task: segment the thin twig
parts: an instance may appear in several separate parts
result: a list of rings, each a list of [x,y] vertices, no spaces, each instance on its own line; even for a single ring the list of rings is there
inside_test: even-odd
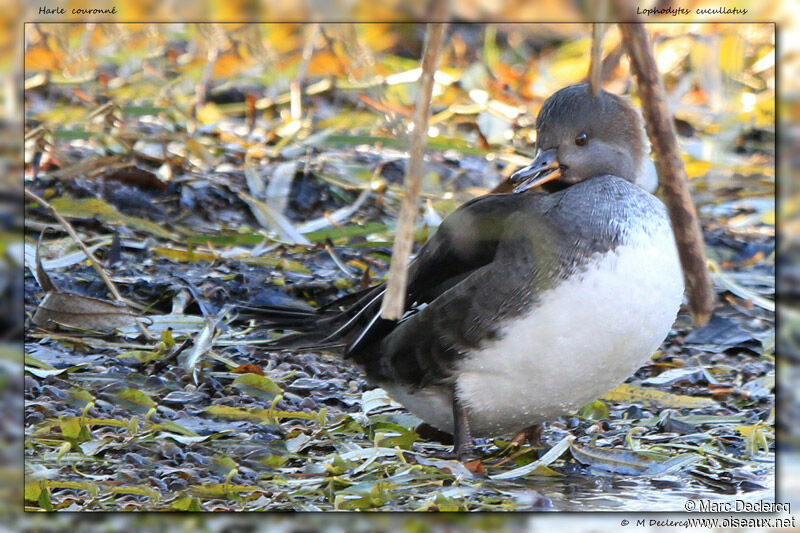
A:
[[[219,57],[221,50],[221,42],[222,38],[219,31],[213,33],[210,38],[212,42],[211,47],[207,53],[207,61],[201,79],[196,88],[196,104],[200,106],[205,104],[208,96],[209,86],[213,71]]]
[[[308,38],[302,50],[301,61],[298,70],[296,78],[290,85],[290,115],[293,120],[299,120],[302,116],[302,87],[304,83],[309,65],[316,48],[315,45],[319,32],[320,27],[319,23],[313,24],[308,32]]]
[[[589,81],[592,94],[598,96],[602,88],[602,60],[603,38],[605,31],[605,25],[600,22],[592,24],[592,37],[591,58],[589,76]]]
[[[155,362],[150,368],[147,373],[149,375],[158,374],[163,370],[183,352],[193,345],[193,338],[187,337],[181,345],[171,351],[170,353],[160,360]]]
[[[80,174],[85,174],[102,167],[109,165],[114,165],[123,162],[125,156],[121,155],[112,155],[84,160],[72,165],[64,167],[54,172],[48,174],[49,178],[61,180],[69,180]],[[134,163],[130,162],[125,164],[130,165]]]
[[[351,272],[334,251],[332,246],[328,243],[329,244],[325,244],[325,249],[336,265],[348,278],[353,279],[359,279],[359,277]]]
[[[110,279],[90,249],[85,245],[69,222],[49,203],[34,193],[25,188],[25,195],[46,209],[64,228],[87,257],[89,259],[92,266],[104,282],[113,296],[118,301],[123,302],[127,301],[121,295],[115,285]]]
[[[686,172],[679,151],[672,116],[667,107],[665,91],[660,78],[650,42],[644,24],[640,23],[619,23],[624,45],[631,60],[631,64],[637,79],[637,85],[650,140],[656,155],[656,165],[660,183],[664,189],[665,197],[683,270],[690,310],[695,324],[699,326],[707,323],[713,310],[714,302],[713,286],[706,264],[705,249],[699,222],[690,191]],[[622,14],[631,14],[633,9],[627,0],[615,0],[617,10]],[[630,20],[630,15],[624,18]]]
[[[413,230],[422,178],[423,160],[426,143],[432,90],[446,24],[440,22],[428,24],[425,48],[422,63],[422,71],[414,116],[414,129],[411,136],[410,158],[404,180],[405,192],[398,221],[392,256],[386,293],[382,302],[381,318],[398,320],[404,312],[408,269],[408,261],[412,247]],[[433,0],[430,12],[433,20],[443,21],[447,19],[449,11],[449,0]]]
[[[80,238],[70,223],[49,203],[26,188],[24,191],[25,195],[46,209],[62,226],[83,252],[89,260],[92,266],[101,278],[115,299],[127,306],[141,310],[142,306],[123,297],[91,251]],[[136,323],[144,336],[149,339],[154,338],[147,328],[141,317],[136,317]]]

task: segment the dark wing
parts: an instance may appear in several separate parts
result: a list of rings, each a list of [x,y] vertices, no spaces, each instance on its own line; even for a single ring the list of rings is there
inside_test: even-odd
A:
[[[311,314],[298,309],[283,318],[279,308],[268,319],[274,324],[306,332],[277,339],[272,346],[284,348],[346,346],[345,355],[366,367],[369,374],[386,374],[377,367],[389,365],[406,349],[413,353],[403,371],[410,378],[424,374],[428,364],[439,365],[436,361],[452,360],[459,349],[459,343],[448,337],[448,332],[460,329],[451,322],[464,319],[466,306],[475,306],[474,302],[463,302],[458,299],[474,296],[496,272],[496,268],[490,268],[498,251],[498,245],[508,227],[507,220],[531,195],[492,194],[474,199],[461,206],[444,220],[437,231],[421,249],[410,265],[404,317],[398,321],[379,318],[385,288],[382,284],[334,302]],[[430,318],[437,327],[417,343],[409,325]],[[468,288],[466,293],[460,292],[440,298],[457,285]],[[384,353],[384,346],[389,346],[389,352]]]
[[[417,387],[433,383],[446,383],[451,379],[455,364],[465,352],[478,348],[483,341],[498,338],[501,333],[498,324],[498,319],[519,314],[536,297],[535,290],[542,267],[547,268],[551,262],[541,251],[539,236],[548,232],[541,220],[533,220],[534,213],[515,213],[506,220],[504,236],[501,245],[495,247],[495,256],[490,262],[465,274],[458,276],[459,280],[412,316],[400,322],[382,341],[380,348],[361,361],[369,376],[378,381],[402,382]]]
[[[351,320],[339,333],[348,336],[348,346],[346,355],[364,364],[376,352],[375,345],[394,330],[447,291],[493,261],[501,238],[507,225],[506,220],[525,199],[522,195],[487,195],[467,202],[446,218],[432,238],[425,244],[409,267],[409,279],[405,303],[406,313],[401,321],[385,320],[379,317],[384,287],[379,286],[358,304],[356,314],[350,308]]]

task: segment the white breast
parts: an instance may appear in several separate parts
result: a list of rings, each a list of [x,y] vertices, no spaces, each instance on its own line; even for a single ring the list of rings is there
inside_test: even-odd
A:
[[[683,288],[682,274],[672,233],[666,221],[660,230],[649,235],[639,229],[627,239],[628,243],[589,262],[585,272],[540,295],[537,305],[531,312],[516,319],[504,329],[498,340],[489,342],[480,350],[463,359],[458,370],[457,387],[459,396],[469,407],[471,432],[476,436],[509,433],[577,409],[597,398],[633,374],[655,351],[668,333],[681,303]],[[388,386],[390,394],[427,422],[446,431],[452,431],[452,405],[447,391],[438,387],[411,394],[406,390]]]

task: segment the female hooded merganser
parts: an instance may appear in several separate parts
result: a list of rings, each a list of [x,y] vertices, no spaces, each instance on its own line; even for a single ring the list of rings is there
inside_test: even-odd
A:
[[[448,216],[410,265],[405,314],[398,322],[378,317],[385,286],[374,287],[346,308],[338,302],[316,311],[276,312],[274,323],[307,333],[278,340],[277,345],[312,345],[344,348],[344,355],[360,365],[372,381],[430,425],[454,435],[456,453],[463,458],[471,448],[471,436],[490,436],[515,432],[579,408],[630,377],[653,354],[670,330],[682,300],[683,278],[666,207],[655,197],[636,185],[650,162],[641,117],[626,99],[604,91],[594,97],[586,84],[565,87],[546,100],[537,118],[537,155],[532,163],[513,174],[514,193],[485,195],[468,202]],[[520,194],[534,187],[543,187],[548,194]]]

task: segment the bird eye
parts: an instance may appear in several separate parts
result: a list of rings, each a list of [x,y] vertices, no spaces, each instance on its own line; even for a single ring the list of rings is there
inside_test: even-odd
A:
[[[586,133],[580,133],[575,139],[575,144],[579,146],[585,146],[588,141],[588,137]]]

